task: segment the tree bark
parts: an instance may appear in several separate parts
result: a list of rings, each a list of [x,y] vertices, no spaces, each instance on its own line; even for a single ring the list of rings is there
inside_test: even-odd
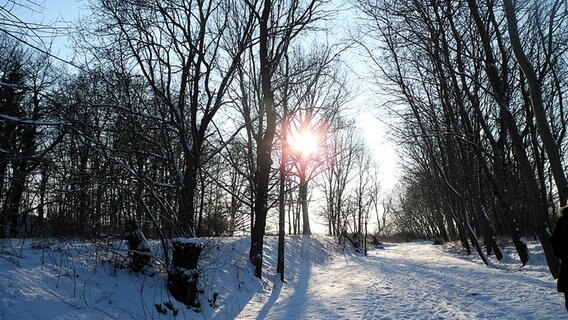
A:
[[[276,113],[274,107],[274,100],[271,85],[272,63],[275,61],[270,61],[268,54],[270,37],[268,26],[272,4],[272,0],[265,0],[263,9],[259,21],[259,54],[261,74],[261,85],[262,99],[259,111],[259,125],[257,143],[257,167],[255,178],[256,183],[254,212],[255,218],[253,229],[251,235],[251,245],[249,257],[255,269],[255,277],[262,278],[263,247],[268,207],[268,197],[270,173],[272,162],[272,144],[275,133],[276,121]],[[263,125],[262,114],[266,114],[266,127],[264,133],[262,129]]]
[[[278,245],[277,268],[277,272],[280,276],[281,281],[284,282],[285,256],[285,191],[285,167],[284,150],[283,152],[280,167],[280,174],[279,197],[279,202],[278,237]]]
[[[299,200],[301,205],[302,217],[302,235],[310,235],[311,233],[308,210],[308,203],[307,199],[308,191],[308,182],[306,178],[306,171],[307,163],[301,160],[300,167],[301,172],[300,173],[299,196]]]
[[[200,312],[200,303],[198,297],[198,290],[197,286],[199,275],[197,268],[198,261],[202,248],[201,242],[196,238],[176,238],[172,240],[173,252],[172,265],[168,273],[167,285],[173,297],[187,306],[192,308],[196,312]]]
[[[286,165],[288,153],[287,138],[288,133],[287,116],[287,110],[286,105],[284,107],[281,131],[281,158],[279,172],[280,172],[279,191],[279,208],[278,231],[278,245],[277,268],[277,272],[280,276],[281,281],[284,282],[285,258],[285,212],[286,206],[285,201],[286,169]]]

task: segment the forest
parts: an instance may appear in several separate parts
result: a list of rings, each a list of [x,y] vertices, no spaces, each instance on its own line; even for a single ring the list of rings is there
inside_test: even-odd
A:
[[[249,260],[257,277],[262,278],[265,236],[278,235],[278,272],[284,277],[285,235],[311,234],[313,220],[323,225],[327,234],[350,241],[355,246],[366,246],[367,237],[458,241],[467,253],[475,252],[486,264],[489,255],[501,260],[503,243],[513,243],[522,264],[528,263],[527,239],[540,241],[551,274],[556,278],[559,263],[548,243],[559,205],[568,201],[565,153],[567,121],[564,94],[568,89],[568,2],[564,0],[427,0],[92,0],[81,2],[90,13],[73,22],[25,20],[20,13],[40,12],[52,2],[4,0],[0,12],[0,238],[49,237],[83,239],[126,238],[132,251],[132,268],[140,270],[148,261],[146,239],[160,240],[166,265],[193,261],[182,267],[193,270],[201,251],[200,238],[250,236]],[[370,108],[380,113],[399,154],[400,178],[393,191],[384,192],[377,160],[352,113]],[[52,48],[52,38],[62,33],[73,42],[71,58],[63,57]],[[193,276],[171,270],[169,283]],[[361,87],[371,99],[364,103],[357,99]],[[354,69],[365,69],[364,78]]]

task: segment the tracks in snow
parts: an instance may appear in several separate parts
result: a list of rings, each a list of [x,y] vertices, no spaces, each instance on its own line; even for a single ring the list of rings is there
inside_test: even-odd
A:
[[[279,295],[250,302],[238,318],[244,319],[257,318],[278,319],[466,319],[564,319],[566,315],[561,298],[555,291],[555,283],[550,279],[535,278],[521,272],[513,272],[489,267],[452,256],[438,247],[423,242],[387,246],[384,250],[369,251],[369,257],[348,256],[336,259],[322,266],[304,265],[298,275],[277,291]]]

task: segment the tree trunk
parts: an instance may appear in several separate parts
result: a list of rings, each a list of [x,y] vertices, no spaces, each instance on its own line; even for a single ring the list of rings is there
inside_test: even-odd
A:
[[[205,180],[203,176],[203,171],[200,167],[199,172],[200,187],[199,194],[199,200],[198,219],[197,223],[196,234],[195,236],[198,237],[202,236],[203,228],[203,217],[205,202]]]
[[[21,144],[22,152],[18,156],[18,160],[14,162],[13,167],[14,167],[12,183],[6,200],[6,204],[3,214],[5,218],[10,220],[8,237],[17,237],[20,217],[20,204],[25,188],[26,180],[32,165],[30,162],[34,153],[35,147],[35,142],[36,130],[35,126],[27,126],[29,127],[24,127]],[[34,109],[31,119],[35,120],[39,119],[39,103],[37,100]]]
[[[48,178],[48,165],[44,162],[41,167],[41,171],[40,192],[40,201],[38,209],[38,221],[37,226],[40,230],[40,232],[43,232],[43,227],[45,216],[45,211],[46,193]]]
[[[6,218],[6,225],[9,225],[6,236],[9,237],[14,238],[18,236],[19,223],[20,213],[20,204],[23,193],[25,189],[25,184],[26,174],[21,167],[16,167],[9,190],[7,195],[6,200],[3,211],[5,220]]]
[[[265,151],[266,148],[259,146],[259,156],[257,178],[257,187],[255,191],[255,221],[252,233],[251,234],[251,246],[249,254],[250,259],[255,268],[255,276],[261,279],[262,275],[263,251],[263,247],[266,223],[268,196],[269,173],[271,165],[271,160],[270,151]]]
[[[197,184],[197,167],[194,162],[198,160],[191,157],[191,159],[186,160],[186,167],[184,175],[183,185],[180,192],[179,201],[179,209],[178,220],[180,224],[178,233],[184,236],[188,236],[192,237],[196,236],[194,225],[194,218],[195,208],[194,197]]]
[[[367,248],[367,243],[368,225],[368,219],[366,219],[365,222],[364,232],[363,239],[364,252],[364,256],[366,256],[368,255]]]
[[[274,103],[274,95],[272,89],[271,76],[275,61],[271,61],[268,54],[270,37],[268,26],[272,4],[271,0],[265,0],[263,9],[259,21],[259,55],[261,75],[261,85],[262,99],[259,111],[259,125],[257,143],[257,168],[255,176],[256,181],[254,213],[255,213],[255,220],[253,229],[251,235],[251,246],[249,257],[255,268],[255,276],[261,279],[262,273],[263,251],[263,246],[266,223],[266,219],[268,208],[268,197],[270,174],[272,162],[272,145],[275,133],[276,123],[276,115]],[[266,114],[266,127],[263,135],[263,114]]]
[[[480,245],[474,230],[472,228],[466,216],[465,221],[466,227],[471,240],[474,247],[475,247],[478,254],[486,266],[487,264],[488,266],[489,262],[484,254],[482,249]]]
[[[460,242],[468,254],[468,255],[471,254],[471,249],[469,243],[467,239],[467,232],[464,227],[465,223],[460,219],[455,212],[454,208],[452,207],[452,203],[449,202],[451,201],[446,201],[447,203],[448,210],[449,210],[457,228],[458,234],[460,241]]]
[[[7,153],[4,148],[3,141],[0,141],[0,200],[4,199],[4,179],[8,163],[8,158]],[[7,219],[3,205],[0,209],[0,237],[4,237],[6,235]],[[3,138],[0,134],[0,138]],[[6,152],[6,155],[2,154]]]
[[[281,158],[279,172],[280,172],[279,191],[279,208],[278,231],[278,245],[277,268],[277,272],[280,276],[281,281],[284,282],[285,256],[285,210],[286,206],[285,201],[286,170],[287,152],[287,132],[288,128],[286,119],[282,122],[281,135]],[[284,119],[287,115],[287,111],[285,106],[284,109]]]
[[[302,168],[303,168],[300,175],[299,196],[299,200],[301,205],[302,217],[302,235],[310,235],[311,231],[308,212],[308,203],[307,199],[308,187],[308,182],[306,179],[306,172],[305,165],[301,164]]]
[[[285,256],[285,176],[285,164],[284,153],[282,156],[280,167],[280,175],[279,198],[279,211],[278,234],[278,245],[277,268],[277,272],[280,276],[281,281],[284,282]]]
[[[128,243],[128,253],[130,260],[130,269],[135,272],[143,271],[147,267],[148,267],[151,261],[151,252],[149,244],[145,236],[144,235],[139,223],[136,218],[132,217],[127,220],[125,224],[125,238]]]
[[[197,312],[200,312],[200,303],[198,297],[198,289],[197,287],[199,275],[197,269],[198,260],[202,249],[202,244],[198,238],[176,238],[172,240],[173,251],[172,264],[168,274],[167,286],[170,292],[175,299],[183,303]]]

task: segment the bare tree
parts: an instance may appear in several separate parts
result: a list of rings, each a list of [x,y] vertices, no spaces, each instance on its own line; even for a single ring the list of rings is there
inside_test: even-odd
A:
[[[477,237],[482,234],[488,254],[501,256],[495,236],[508,228],[522,260],[527,261],[526,246],[521,242],[520,234],[537,234],[545,249],[552,274],[556,264],[549,254],[546,232],[549,218],[550,203],[555,196],[550,189],[547,175],[554,177],[560,198],[565,180],[564,174],[553,163],[560,163],[554,143],[547,144],[548,151],[539,146],[556,139],[556,147],[562,146],[562,112],[552,106],[562,98],[549,94],[540,111],[534,109],[539,93],[529,79],[536,80],[555,93],[559,87],[558,74],[562,68],[556,58],[562,51],[552,39],[563,36],[560,31],[564,15],[560,14],[556,3],[545,10],[537,3],[529,4],[522,9],[527,18],[521,21],[505,16],[512,12],[493,0],[484,4],[467,0],[467,8],[451,1],[440,1],[427,4],[413,1],[389,2],[358,1],[359,7],[369,19],[364,31],[368,39],[375,39],[383,51],[378,51],[368,42],[362,44],[383,80],[382,85],[391,95],[390,108],[403,120],[403,125],[393,129],[412,162],[407,163],[406,169],[435,183],[429,190],[421,180],[412,183],[424,193],[431,191],[431,196],[440,199],[437,203],[419,203],[425,214],[420,222],[410,218],[410,229],[421,234],[452,236],[456,230],[465,248],[468,237],[479,251]],[[514,21],[531,26],[523,29],[535,36],[516,39],[533,56],[534,72],[518,72],[513,56],[521,63],[522,56],[515,52],[515,32],[506,40],[504,21]],[[531,212],[532,223],[521,225],[527,209]],[[548,130],[542,121],[552,124]],[[516,29],[509,23],[509,31]]]
[[[204,161],[203,148],[209,127],[214,117],[224,104],[224,98],[234,75],[242,54],[250,44],[254,25],[252,11],[241,4],[231,1],[210,1],[206,2],[178,1],[146,1],[140,2],[128,1],[120,2],[103,0],[98,3],[100,7],[92,11],[99,13],[99,23],[119,44],[129,49],[126,58],[134,60],[141,73],[151,86],[156,96],[167,109],[165,115],[171,124],[171,130],[175,138],[171,143],[175,143],[183,155],[179,163],[172,163],[178,184],[180,188],[177,220],[180,228],[179,232],[186,235],[195,235],[195,192],[198,185],[200,168]]]
[[[323,187],[326,197],[326,218],[328,225],[328,231],[330,235],[340,237],[344,230],[345,221],[347,214],[344,205],[348,197],[350,182],[355,178],[355,171],[354,169],[357,156],[363,148],[360,133],[356,130],[352,121],[348,121],[338,117],[336,119],[333,127],[332,140],[326,150],[329,154],[325,158],[328,163],[324,167]]]
[[[251,248],[249,254],[251,262],[255,267],[255,275],[260,278],[262,273],[263,247],[267,214],[269,207],[268,196],[272,162],[272,152],[277,123],[277,114],[274,95],[273,76],[294,39],[300,34],[309,28],[311,24],[325,16],[321,8],[327,1],[314,0],[306,3],[294,0],[271,1],[267,0],[258,9],[255,2],[247,2],[250,7],[255,9],[257,13],[259,29],[258,48],[259,91],[257,129],[254,135],[256,146],[254,180],[254,221],[251,234]]]
[[[17,237],[20,229],[20,224],[24,225],[26,214],[30,208],[22,209],[22,203],[31,174],[45,162],[49,153],[62,140],[64,132],[63,128],[64,122],[56,118],[50,110],[56,109],[54,102],[51,98],[58,75],[58,71],[47,56],[34,54],[26,50],[2,33],[0,37],[0,50],[2,58],[0,64],[3,72],[0,76],[0,93],[2,97],[0,104],[0,129],[2,140],[0,144],[0,198],[0,222],[4,228],[0,232],[2,236]],[[4,184],[8,188],[3,192]]]

